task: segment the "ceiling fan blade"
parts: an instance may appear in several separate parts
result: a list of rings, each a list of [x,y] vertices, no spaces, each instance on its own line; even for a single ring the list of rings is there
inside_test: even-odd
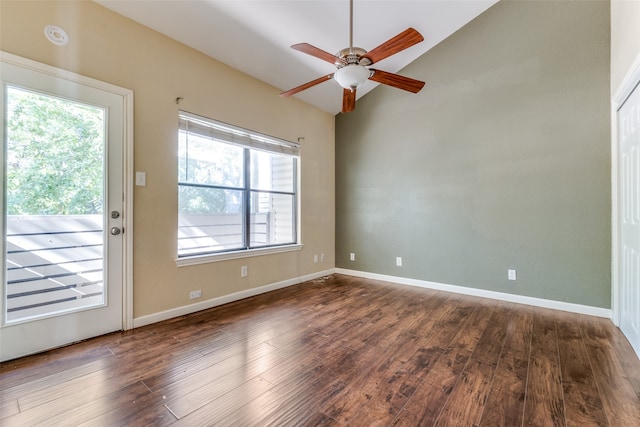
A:
[[[304,90],[312,87],[325,81],[331,80],[334,74],[333,73],[321,77],[289,90],[281,93],[279,96],[284,97],[288,97],[293,95]]]
[[[356,90],[347,89],[343,89],[343,96],[342,113],[352,112],[355,108],[356,98]]]
[[[387,85],[408,91],[413,93],[417,93],[424,87],[425,83],[421,81],[399,75],[379,70],[371,69],[369,70],[374,72],[369,78],[370,80]]]
[[[346,64],[345,61],[325,51],[307,43],[300,43],[291,46],[292,49],[302,52],[333,64],[338,63]]]
[[[424,40],[423,36],[418,31],[413,28],[408,28],[408,29],[399,34],[380,45],[364,55],[362,57],[371,60],[371,64],[378,62],[392,55],[410,47]]]

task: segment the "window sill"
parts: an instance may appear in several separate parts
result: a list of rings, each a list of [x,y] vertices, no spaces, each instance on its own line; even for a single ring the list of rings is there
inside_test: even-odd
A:
[[[301,250],[303,246],[302,244],[294,244],[290,245],[265,248],[253,249],[241,251],[216,254],[182,257],[175,260],[177,267],[182,267],[201,264],[217,262],[229,260],[260,256],[265,255],[297,251]]]

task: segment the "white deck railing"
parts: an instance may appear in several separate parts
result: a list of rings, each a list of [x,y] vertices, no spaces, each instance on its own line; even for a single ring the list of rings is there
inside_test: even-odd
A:
[[[103,228],[101,215],[52,215],[48,216],[7,216],[6,306],[7,318],[9,322],[103,303]]]

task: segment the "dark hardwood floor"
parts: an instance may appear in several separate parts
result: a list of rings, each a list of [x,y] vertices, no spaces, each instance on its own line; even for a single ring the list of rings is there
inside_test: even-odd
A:
[[[609,320],[344,276],[336,275],[123,333],[116,333],[0,365],[0,426],[65,425],[117,426],[121,425],[248,426],[375,426],[455,425],[460,426],[640,426],[640,362],[624,337]]]

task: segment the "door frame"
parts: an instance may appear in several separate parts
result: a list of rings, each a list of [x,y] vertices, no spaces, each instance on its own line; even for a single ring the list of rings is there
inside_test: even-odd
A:
[[[619,328],[621,319],[620,283],[621,275],[620,261],[621,263],[620,245],[621,237],[620,214],[620,183],[619,146],[617,124],[618,126],[618,111],[636,87],[640,85],[640,54],[638,54],[622,81],[620,85],[612,98],[611,105],[611,126],[612,138],[611,142],[612,206],[612,292],[611,300],[612,310],[612,321]]]
[[[123,232],[122,271],[122,330],[128,330],[134,328],[133,321],[133,195],[134,185],[133,160],[134,150],[133,143],[134,139],[133,124],[133,91],[72,72],[24,58],[4,51],[0,51],[0,61],[9,64],[47,75],[111,93],[122,97],[123,115],[123,192],[122,225]]]

